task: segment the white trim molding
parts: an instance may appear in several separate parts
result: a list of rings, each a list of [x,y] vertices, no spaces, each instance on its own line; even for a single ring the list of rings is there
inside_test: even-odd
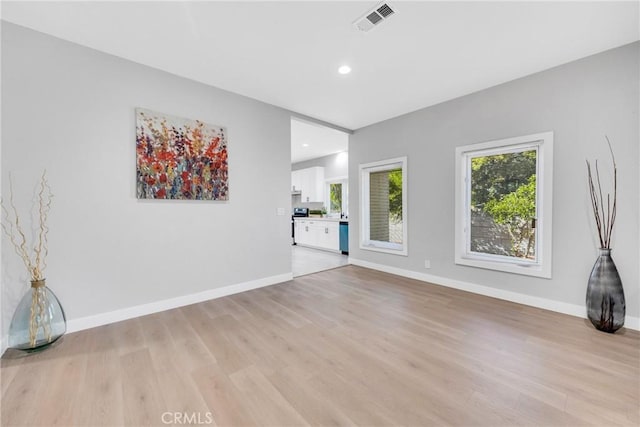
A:
[[[218,298],[264,287],[289,281],[293,279],[292,272],[283,274],[213,289],[208,290],[201,292],[135,306],[120,309],[95,315],[73,319],[67,321],[67,333],[71,333],[129,319],[172,309]]]
[[[500,289],[463,281],[398,268],[366,261],[349,257],[350,264],[409,278],[438,285],[461,290],[481,295],[552,311],[586,319],[586,307],[582,305],[572,304]],[[626,316],[624,327],[635,330],[640,330],[640,317]]]

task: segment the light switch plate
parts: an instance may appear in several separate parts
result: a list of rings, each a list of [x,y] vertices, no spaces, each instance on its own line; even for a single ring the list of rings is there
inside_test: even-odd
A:
[[[277,208],[277,215],[280,216],[284,216],[285,214],[285,208]]]

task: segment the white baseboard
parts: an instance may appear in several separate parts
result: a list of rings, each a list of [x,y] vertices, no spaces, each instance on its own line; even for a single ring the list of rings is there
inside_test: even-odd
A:
[[[201,292],[126,308],[85,317],[73,319],[67,321],[67,333],[75,332],[150,314],[197,303],[230,295],[250,290],[268,286],[292,280],[293,276],[291,272],[283,274],[213,289],[208,290]]]
[[[468,282],[398,268],[370,262],[349,257],[349,263],[355,265],[430,283],[504,300],[557,312],[583,318],[586,318],[586,307],[581,305],[572,304],[528,295],[504,290]],[[626,316],[625,321],[625,327],[631,329],[640,330],[640,318],[636,317]]]

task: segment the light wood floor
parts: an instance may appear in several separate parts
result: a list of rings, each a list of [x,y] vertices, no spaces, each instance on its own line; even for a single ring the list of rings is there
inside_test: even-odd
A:
[[[640,334],[627,330],[611,335],[596,331],[584,320],[436,286],[357,267],[350,266],[302,277],[282,284],[68,335],[61,344],[41,354],[19,359],[2,358],[2,425],[162,425],[163,412],[185,413],[206,424],[209,414],[216,425],[257,425],[280,426],[309,425],[412,426],[445,425],[570,425],[638,425],[640,421]]]

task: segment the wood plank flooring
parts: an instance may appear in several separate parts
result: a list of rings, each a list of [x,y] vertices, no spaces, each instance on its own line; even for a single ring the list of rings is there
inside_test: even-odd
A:
[[[10,353],[1,360],[1,426],[27,425],[104,426],[182,425],[189,424],[229,426],[354,426],[428,426],[432,425],[495,426],[529,425],[533,426],[640,425],[640,334],[626,329],[612,335],[596,331],[585,320],[424,283],[358,267],[350,266],[301,277],[289,282],[68,335],[52,349],[30,357],[12,358]]]

